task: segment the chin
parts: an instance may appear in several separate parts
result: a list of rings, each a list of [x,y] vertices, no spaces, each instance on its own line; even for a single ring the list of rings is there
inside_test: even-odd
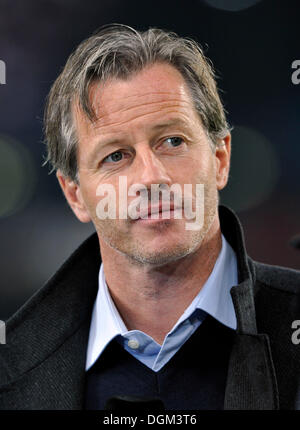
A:
[[[182,243],[180,244],[165,246],[163,248],[161,243],[159,248],[157,247],[151,250],[148,246],[146,251],[145,249],[145,245],[139,249],[139,247],[135,247],[135,249],[127,250],[123,253],[132,261],[140,265],[163,266],[169,264],[173,262],[181,259],[194,252],[200,247],[201,241],[197,240],[187,244]]]

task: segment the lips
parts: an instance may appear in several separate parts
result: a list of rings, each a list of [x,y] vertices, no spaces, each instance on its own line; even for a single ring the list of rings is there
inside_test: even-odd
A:
[[[151,219],[151,216],[165,212],[170,212],[180,208],[179,206],[175,206],[174,203],[170,202],[171,203],[164,203],[162,202],[158,205],[148,205],[148,208],[141,208],[138,219]]]

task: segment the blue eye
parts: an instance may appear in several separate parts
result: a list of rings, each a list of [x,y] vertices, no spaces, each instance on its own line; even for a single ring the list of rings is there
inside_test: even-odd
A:
[[[121,160],[123,155],[124,154],[120,151],[115,151],[115,152],[109,155],[103,159],[103,162],[117,162]]]
[[[165,138],[165,142],[166,142],[170,143],[172,147],[176,147],[180,146],[183,142],[183,139],[179,137],[171,137],[166,139]]]

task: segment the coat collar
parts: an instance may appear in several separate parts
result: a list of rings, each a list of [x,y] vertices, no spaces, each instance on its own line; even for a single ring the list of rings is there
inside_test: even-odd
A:
[[[47,374],[51,374],[52,386],[58,380],[64,380],[63,389],[58,382],[55,397],[45,405],[35,405],[28,399],[27,409],[41,408],[48,409],[69,409],[78,409],[82,407],[85,370],[86,349],[88,341],[90,318],[98,287],[98,275],[101,259],[98,238],[95,232],[78,248],[42,289],[37,292],[15,315],[7,321],[7,344],[0,347],[0,407],[1,405],[1,392],[14,391],[14,387],[18,387],[18,394],[14,394],[14,403],[19,395],[20,409],[24,408],[25,384],[22,392],[22,382],[30,375],[27,385],[31,391],[38,385],[44,394],[50,392],[49,381],[38,369],[47,368]],[[219,206],[219,212],[222,232],[235,251],[237,256],[239,285],[232,287],[231,293],[237,318],[237,330],[229,364],[224,409],[278,409],[278,396],[275,373],[268,338],[265,334],[257,334],[254,300],[255,273],[252,262],[247,256],[242,228],[236,215],[227,207]],[[60,354],[65,349],[64,366],[59,366]]]
[[[237,256],[238,278],[238,285],[231,288],[231,294],[232,297],[237,319],[237,333],[246,334],[257,334],[256,319],[254,301],[254,290],[253,286],[255,282],[255,272],[251,260],[248,258],[245,245],[243,230],[239,220],[233,211],[224,206],[219,206],[219,213],[221,228],[222,232],[234,250]]]
[[[222,232],[237,254],[238,276],[239,285],[231,287],[231,294],[237,319],[237,329],[232,351],[230,356],[225,396],[224,409],[250,410],[271,409],[279,409],[279,397],[275,372],[268,335],[257,332],[254,290],[255,280],[255,271],[253,262],[247,255],[242,227],[236,215],[228,208],[220,205],[219,212]]]

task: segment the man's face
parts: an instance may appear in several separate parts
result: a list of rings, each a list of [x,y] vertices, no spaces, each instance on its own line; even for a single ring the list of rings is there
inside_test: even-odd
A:
[[[91,219],[97,231],[102,252],[116,250],[127,256],[134,262],[161,265],[185,256],[197,250],[217,220],[218,189],[225,187],[228,175],[230,151],[230,136],[226,138],[223,146],[214,153],[199,117],[195,110],[189,91],[180,73],[170,65],[162,64],[153,64],[127,80],[115,79],[104,83],[94,82],[90,89],[90,96],[97,119],[92,124],[78,107],[73,107],[79,145],[77,154],[79,185],[59,179],[68,200],[78,218],[85,222]],[[150,190],[151,184],[179,184],[184,190],[184,184],[191,184],[195,196],[196,184],[204,184],[204,223],[200,230],[187,230],[183,207],[181,219],[174,219],[172,211],[169,219],[152,220],[130,219],[99,219],[96,213],[96,208],[101,197],[97,196],[97,188],[102,184],[112,184],[118,197],[120,176],[127,176],[127,189],[134,184],[142,184]],[[127,197],[128,205],[136,197]]]

